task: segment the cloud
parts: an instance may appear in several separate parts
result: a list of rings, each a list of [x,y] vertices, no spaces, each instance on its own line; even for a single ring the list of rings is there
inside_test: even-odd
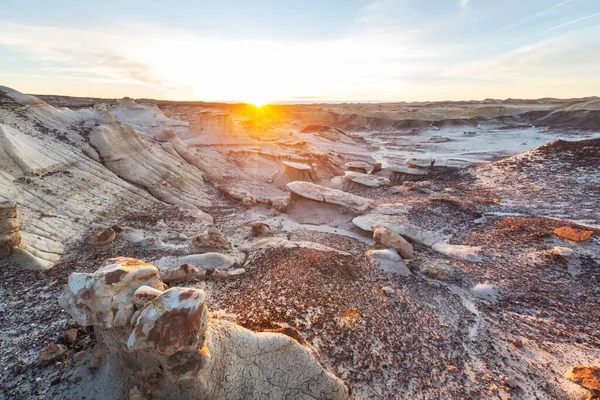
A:
[[[578,18],[555,26],[541,32],[539,33],[544,33],[556,30],[576,23],[593,18],[600,16],[600,12],[598,12],[593,14]]]
[[[193,91],[196,98],[220,100],[244,100],[259,93],[264,97],[275,100],[303,96],[326,95],[330,98],[373,96],[402,89],[397,76],[409,74],[422,63],[439,57],[450,49],[420,41],[418,31],[408,27],[404,31],[371,29],[368,25],[336,39],[316,40],[239,39],[203,36],[194,33],[149,25],[110,26],[104,29],[76,29],[0,23],[0,44],[25,54],[30,58],[48,63],[54,70],[64,75],[76,70],[73,75],[113,79],[115,83],[137,83],[153,86],[157,90],[173,94]],[[44,70],[35,70],[36,75],[43,74]]]
[[[501,29],[500,32],[503,32],[523,24],[530,21],[548,14],[555,10],[564,6],[573,1],[574,0],[564,0],[564,1],[544,10],[525,18],[520,20]]]
[[[459,0],[459,5],[462,9],[466,9],[466,7],[467,7],[470,0]]]

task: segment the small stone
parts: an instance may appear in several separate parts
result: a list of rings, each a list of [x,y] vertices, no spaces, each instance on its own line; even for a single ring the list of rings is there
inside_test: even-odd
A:
[[[103,354],[101,351],[97,351],[91,359],[89,367],[94,370],[99,368],[102,362],[103,358]]]
[[[38,357],[38,361],[42,364],[46,364],[52,362],[57,361],[63,358],[67,354],[68,350],[66,346],[62,344],[52,344],[41,349]]]
[[[443,281],[449,280],[451,276],[451,272],[447,269],[443,267],[437,266],[427,266],[421,270],[424,274],[431,279]]]
[[[141,247],[146,248],[154,246],[156,243],[156,239],[152,238],[146,238],[141,241],[140,244]]]
[[[587,390],[591,392],[591,398],[596,398],[600,397],[600,366],[575,366],[566,372],[565,377],[571,381],[579,385]]]
[[[253,205],[253,201],[252,198],[248,197],[244,197],[242,200],[242,205],[246,207],[249,207]]]
[[[203,268],[198,268],[197,266],[197,271],[195,276],[197,280],[201,281],[205,279],[207,274],[207,270]]]
[[[573,241],[578,242],[585,241],[589,239],[593,236],[594,232],[595,231],[589,230],[575,229],[570,227],[564,226],[566,227],[562,227],[556,228],[553,232],[556,236]]]
[[[428,283],[427,281],[428,286],[430,286],[430,287],[438,289],[441,288],[441,284],[438,282],[433,281],[429,281]]]
[[[84,243],[91,246],[103,246],[108,244],[112,242],[116,237],[116,232],[112,228],[108,228],[98,232],[89,235],[84,239]]]
[[[76,362],[76,364],[80,363],[86,358],[89,353],[89,351],[87,350],[83,350],[74,354],[72,359],[75,364]]]
[[[516,348],[521,348],[523,347],[523,343],[521,339],[515,339],[511,341],[511,344]]]
[[[561,257],[570,257],[574,255],[574,251],[571,249],[566,247],[556,246],[551,250],[551,254],[554,256]]]
[[[373,167],[371,171],[371,174],[374,174],[382,170],[382,164],[381,162],[377,162]]]
[[[497,197],[494,197],[492,201],[497,204],[501,203],[501,199]]]
[[[252,233],[256,236],[261,236],[266,234],[271,230],[270,225],[262,221],[255,221],[251,223],[252,231]]]
[[[224,280],[228,279],[229,275],[227,272],[228,271],[220,270],[216,270],[210,275],[212,279],[217,280]]]
[[[289,199],[277,199],[279,200],[274,200],[272,203],[272,207],[276,210],[283,213],[287,212],[287,210],[289,206]]]
[[[180,282],[188,280],[195,278],[197,271],[198,271],[196,267],[189,264],[181,264],[178,268],[170,269],[166,271],[160,273],[161,279],[166,283]]]
[[[72,344],[76,341],[78,333],[78,329],[76,328],[72,328],[63,333],[63,338],[64,342],[68,344]]]
[[[247,271],[243,268],[235,268],[237,269],[233,269],[227,272],[229,278],[236,278],[244,274]]]
[[[389,297],[394,295],[395,291],[394,289],[388,286],[381,288],[381,293]]]

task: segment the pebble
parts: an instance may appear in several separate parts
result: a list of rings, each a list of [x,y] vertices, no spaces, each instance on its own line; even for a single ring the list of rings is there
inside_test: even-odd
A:
[[[52,344],[41,349],[38,357],[38,361],[42,364],[46,364],[52,362],[57,361],[63,358],[67,354],[68,350],[66,346],[62,344]]]

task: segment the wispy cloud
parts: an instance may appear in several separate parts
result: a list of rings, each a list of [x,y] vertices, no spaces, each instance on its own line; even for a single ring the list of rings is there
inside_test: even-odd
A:
[[[566,5],[572,2],[574,0],[565,0],[549,8],[534,14],[530,16],[520,20],[501,29],[500,32],[506,31],[538,18],[549,14],[553,11]]]
[[[459,5],[462,9],[466,9],[466,8],[468,5],[470,0],[459,0]]]
[[[550,28],[540,32],[538,33],[545,33],[559,29],[579,22],[593,18],[600,16],[600,12],[598,12],[593,14],[582,17],[563,23]]]

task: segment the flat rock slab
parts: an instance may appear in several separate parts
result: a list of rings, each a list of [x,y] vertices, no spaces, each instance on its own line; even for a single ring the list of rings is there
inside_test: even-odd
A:
[[[283,164],[284,165],[293,169],[310,171],[311,170],[311,166],[306,164],[296,162],[284,161]]]
[[[167,256],[154,261],[153,262],[159,269],[163,270],[176,268],[183,264],[187,264],[206,269],[226,269],[230,268],[240,261],[237,257],[215,252],[206,252],[208,253],[197,254],[193,254],[185,256]]]
[[[358,196],[339,190],[329,188],[309,182],[301,181],[295,181],[287,184],[287,186],[291,192],[298,196],[312,200],[336,205],[348,208],[358,212],[364,212],[373,204],[373,200]]]
[[[377,264],[379,269],[383,271],[401,275],[402,276],[407,276],[412,275],[402,258],[395,250],[389,249],[383,250],[367,250],[367,256],[373,260]]]
[[[343,251],[314,242],[304,241],[292,241],[281,238],[265,238],[254,241],[251,245],[252,250],[268,248],[283,248],[287,249],[300,248],[309,249],[329,253],[335,253],[342,256],[351,256],[351,253]]]
[[[439,242],[434,244],[431,248],[435,251],[439,253],[447,256],[454,259],[463,261],[472,262],[480,262],[484,260],[481,254],[481,247],[477,246],[456,245],[452,245],[444,242]]]
[[[365,174],[352,171],[345,171],[345,179],[361,185],[374,188],[374,187],[378,187],[388,185],[390,185],[390,180],[387,178],[374,175]]]
[[[422,244],[430,247],[444,239],[444,237],[433,232],[421,229],[415,226],[410,224],[404,216],[379,214],[369,214],[361,216],[355,217],[352,221],[356,226],[368,232],[372,232],[376,226],[384,226],[398,234],[416,243]]]

